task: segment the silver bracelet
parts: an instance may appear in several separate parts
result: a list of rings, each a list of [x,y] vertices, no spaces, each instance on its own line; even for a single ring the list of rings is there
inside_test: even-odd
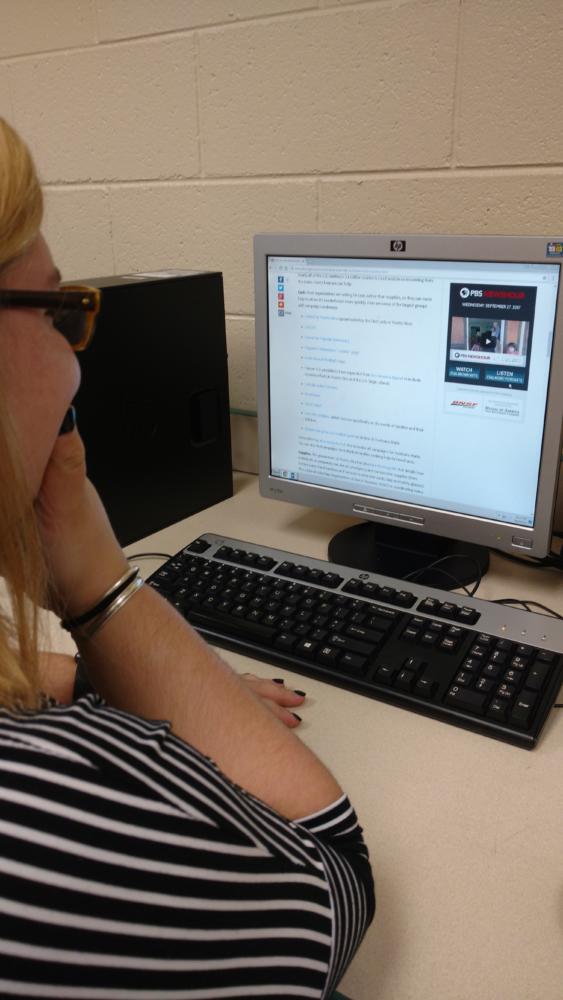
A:
[[[76,631],[87,623],[96,619],[109,606],[113,603],[113,599],[126,589],[130,582],[138,575],[139,571],[137,566],[130,566],[120,579],[107,590],[96,604],[87,611],[76,617],[62,620],[61,625],[64,629],[70,632]]]
[[[119,611],[141,587],[144,581],[137,571],[136,575],[129,583],[100,614],[80,628],[73,630],[74,635],[78,638],[89,639]]]

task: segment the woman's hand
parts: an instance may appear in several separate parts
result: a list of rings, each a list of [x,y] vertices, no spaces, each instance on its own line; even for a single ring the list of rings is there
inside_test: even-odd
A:
[[[126,571],[128,564],[111,527],[107,514],[96,490],[87,477],[84,447],[78,432],[74,430],[58,436],[35,503],[39,529],[49,570],[52,610],[71,616],[79,615],[94,605],[101,597]]]
[[[239,675],[253,692],[270,710],[276,716],[289,728],[296,728],[301,722],[300,717],[292,710],[302,704],[305,697],[304,693],[285,688],[283,681],[266,680],[249,673]]]

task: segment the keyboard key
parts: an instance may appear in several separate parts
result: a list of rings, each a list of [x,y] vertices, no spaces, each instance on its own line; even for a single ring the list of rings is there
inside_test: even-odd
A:
[[[481,614],[474,609],[467,607],[460,607],[456,615],[456,620],[469,625],[474,624],[478,621]]]
[[[308,570],[307,575],[307,581],[315,583],[320,583],[322,578],[323,572],[319,569],[313,568]]]
[[[510,719],[513,724],[521,728],[528,728],[533,715],[537,699],[537,694],[533,692],[524,691],[516,701],[510,715]]]
[[[206,551],[211,547],[210,543],[202,539],[198,539],[194,541],[187,547],[188,551],[200,554]]]
[[[437,642],[438,637],[437,633],[429,631],[425,631],[420,637],[420,640],[423,644],[428,645],[433,645]]]
[[[462,669],[474,673],[478,671],[482,668],[482,661],[479,659],[469,656],[471,657],[466,658],[462,665]]]
[[[547,663],[552,663],[556,658],[556,654],[550,651],[542,650],[538,653],[537,660]]]
[[[171,570],[166,567],[157,571],[155,575],[155,580],[160,584],[160,589],[166,592],[172,589],[173,585],[178,578],[180,574],[176,571]]]
[[[279,616],[273,613],[269,613],[264,615],[262,621],[264,625],[269,626],[275,626],[279,621]]]
[[[465,671],[459,671],[455,678],[454,682],[456,685],[460,685],[464,687],[470,687],[472,684],[474,679],[472,674]]]
[[[496,697],[507,701],[512,699],[512,698],[515,693],[516,689],[513,685],[503,683],[498,686],[496,693]]]
[[[435,692],[438,686],[437,682],[429,678],[423,676],[415,683],[415,692],[425,698],[430,698]]]
[[[329,644],[344,650],[367,657],[374,652],[375,647],[364,642],[354,640],[346,636],[336,633],[332,633],[329,638]]]
[[[338,619],[334,618],[327,621],[327,628],[329,632],[340,633],[344,630],[345,622]]]
[[[516,689],[520,684],[522,678],[520,673],[517,669],[510,668],[506,670],[503,676],[503,682],[513,685]]]
[[[299,638],[292,633],[282,632],[275,638],[275,645],[283,649],[292,649],[296,644]]]
[[[457,614],[458,609],[457,605],[451,602],[445,602],[440,605],[438,614],[445,618],[455,618]]]
[[[394,603],[402,607],[409,608],[414,604],[416,599],[415,595],[410,592],[405,591],[401,589],[396,595],[393,602]]]
[[[408,669],[417,672],[426,666],[426,662],[419,658],[414,656],[409,656],[404,662],[402,666]]]
[[[488,658],[490,651],[484,646],[479,643],[474,644],[470,651],[471,658],[479,659],[482,661]]]
[[[354,612],[349,618],[350,624],[362,625],[366,623],[367,616],[362,612]]]
[[[517,655],[510,660],[510,667],[520,672],[524,670],[529,664],[529,660],[527,656]]]
[[[366,657],[346,651],[342,655],[338,665],[342,667],[348,672],[360,675],[364,673],[365,667],[367,661]]]
[[[344,629],[344,634],[353,638],[362,640],[369,643],[378,644],[384,637],[382,632],[376,631],[362,626],[351,624]]]
[[[530,669],[525,680],[525,686],[530,689],[540,692],[550,671],[549,665],[537,662]]]
[[[502,638],[497,641],[496,645],[496,649],[505,652],[509,652],[513,650],[514,643],[506,639]]]
[[[380,682],[386,684],[391,684],[397,671],[396,668],[390,665],[382,664],[376,669],[376,679]]]
[[[291,574],[293,578],[298,579],[306,579],[308,571],[308,567],[302,564],[295,565]]]
[[[303,639],[297,642],[296,648],[296,652],[311,658],[316,652],[319,644],[308,639]]]
[[[396,621],[400,617],[400,612],[383,606],[376,605],[369,608],[371,613],[383,619],[388,623]]]
[[[256,562],[256,566],[262,570],[270,570],[275,564],[275,560],[269,557],[263,556],[259,556]]]
[[[310,637],[313,641],[322,642],[326,639],[328,633],[326,629],[320,628],[316,628],[311,632]]]
[[[426,598],[418,604],[417,610],[421,611],[426,613],[433,614],[437,613],[440,609],[441,603],[438,599],[432,598]]]
[[[347,621],[350,616],[350,612],[348,608],[342,607],[336,607],[332,612],[334,620],[339,621]]]
[[[287,576],[291,576],[294,568],[294,564],[288,561],[284,561],[279,565],[275,571],[278,574]]]
[[[232,552],[232,548],[228,546],[221,546],[216,554],[216,558],[221,559],[228,559]],[[190,546],[183,550],[185,552],[190,552]]]
[[[475,714],[482,715],[484,712],[487,696],[480,692],[467,689],[456,685],[451,687],[446,696],[446,704],[456,708],[462,711],[466,711]]]
[[[219,634],[223,632],[228,635],[244,637],[252,641],[271,643],[276,633],[274,628],[267,627],[259,623],[252,622],[242,618],[237,619],[228,614],[221,613],[216,608],[210,611],[205,611],[199,608],[191,608],[188,613],[188,619],[192,625],[213,631],[215,629]]]
[[[329,593],[324,595],[325,602],[331,602],[335,609],[343,607],[350,608],[357,610],[362,610],[362,608],[369,607],[365,602],[359,601],[354,601],[346,597],[342,594],[337,595]]]
[[[246,604],[241,603],[237,603],[232,607],[231,614],[235,617],[245,617],[248,613],[248,608]]]
[[[378,596],[380,600],[384,600],[392,601],[395,599],[397,592],[395,588],[385,586],[380,588]]]
[[[443,636],[438,643],[438,648],[446,652],[454,652],[458,648],[460,640],[458,639],[447,636]]]
[[[317,600],[313,597],[307,597],[302,600],[301,604],[301,608],[306,610],[310,610],[316,608]]]
[[[495,685],[495,681],[485,677],[481,677],[476,681],[475,689],[483,693],[490,693],[494,689]]]
[[[487,716],[490,718],[494,718],[500,721],[505,721],[509,710],[509,706],[506,700],[499,698],[494,698],[491,702],[487,711]]]
[[[487,678],[492,679],[496,679],[500,676],[501,672],[501,667],[497,664],[491,663],[487,663],[483,668],[483,673]]]
[[[411,692],[416,675],[414,671],[404,668],[399,671],[394,685],[401,690]]]
[[[339,659],[341,655],[340,650],[328,645],[324,645],[318,650],[317,658],[319,662],[329,664],[335,664]]]

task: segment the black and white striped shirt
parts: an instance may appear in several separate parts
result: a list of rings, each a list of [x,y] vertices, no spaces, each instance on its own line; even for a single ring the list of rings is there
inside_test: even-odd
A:
[[[0,997],[123,1000],[219,1000],[223,998],[328,998],[360,944],[374,913],[373,884],[368,856],[354,810],[345,796],[319,813],[291,822],[227,779],[212,761],[170,733],[168,723],[147,721],[108,707],[100,698],[89,694],[69,706],[54,706],[39,712],[15,714],[0,709]]]

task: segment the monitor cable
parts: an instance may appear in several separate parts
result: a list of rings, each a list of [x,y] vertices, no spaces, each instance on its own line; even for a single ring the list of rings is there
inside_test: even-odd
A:
[[[455,576],[445,569],[441,564],[455,558],[459,560],[462,556],[458,553],[444,556],[432,562],[420,569],[414,571],[402,578],[404,581],[408,580],[417,581],[429,571],[434,570],[446,577],[456,585],[456,589],[460,589],[470,597],[474,596],[481,582],[482,576],[478,561],[472,556],[464,554],[463,558],[468,559],[476,568],[476,580],[471,590],[459,581]]]

